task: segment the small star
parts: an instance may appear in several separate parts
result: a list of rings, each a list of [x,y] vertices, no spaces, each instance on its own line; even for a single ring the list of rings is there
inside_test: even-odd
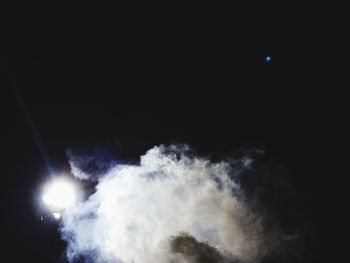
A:
[[[265,63],[270,63],[272,59],[272,57],[270,56],[266,56],[265,59]]]

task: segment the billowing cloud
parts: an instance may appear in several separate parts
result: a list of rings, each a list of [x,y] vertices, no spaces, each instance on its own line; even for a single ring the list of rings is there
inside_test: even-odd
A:
[[[67,255],[70,260],[85,258],[92,262],[133,262],[137,263],[172,262],[254,262],[267,252],[268,244],[260,217],[249,210],[244,201],[240,197],[240,188],[233,178],[235,173],[250,166],[252,161],[246,158],[234,165],[224,162],[213,163],[206,159],[189,155],[186,148],[160,146],[150,149],[141,159],[139,165],[116,165],[98,177],[95,193],[70,208],[63,214],[61,232],[62,236],[68,243]],[[72,168],[77,167],[71,159]],[[81,178],[89,179],[85,173]]]
[[[69,162],[72,174],[79,179],[93,181],[97,181],[100,176],[105,174],[110,168],[115,166],[116,164],[112,157],[110,153],[103,149],[98,147],[95,147],[86,152],[82,153],[78,151],[74,151],[71,149],[67,150],[67,157],[69,158]]]

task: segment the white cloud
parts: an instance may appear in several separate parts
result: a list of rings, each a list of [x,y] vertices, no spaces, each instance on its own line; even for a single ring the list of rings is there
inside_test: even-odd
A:
[[[79,203],[65,212],[63,216],[61,233],[68,244],[68,256],[72,259],[81,255],[94,256],[94,262],[133,262],[137,263],[170,262],[185,262],[181,255],[172,253],[170,247],[170,240],[181,233],[188,233],[200,242],[206,243],[215,248],[227,259],[237,258],[242,261],[253,261],[263,254],[263,232],[261,223],[233,193],[239,191],[239,187],[230,177],[233,168],[227,162],[213,163],[203,158],[189,157],[173,146],[167,148],[160,146],[150,150],[141,158],[140,165],[117,165],[99,178],[96,191],[88,200]],[[244,163],[248,166],[252,163],[248,160]]]

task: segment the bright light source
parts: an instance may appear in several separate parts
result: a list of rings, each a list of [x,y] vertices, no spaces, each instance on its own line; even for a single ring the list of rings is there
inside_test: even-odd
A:
[[[61,218],[61,214],[57,212],[53,212],[55,213],[52,213],[53,217],[58,220],[59,219]]]
[[[270,63],[272,59],[272,57],[270,56],[266,56],[265,59],[265,63]]]
[[[74,184],[68,180],[64,178],[58,178],[51,182],[45,186],[44,191],[42,198],[43,202],[50,208],[53,210],[62,210],[68,208],[73,205],[77,198],[76,190]],[[57,219],[55,215],[53,216]]]

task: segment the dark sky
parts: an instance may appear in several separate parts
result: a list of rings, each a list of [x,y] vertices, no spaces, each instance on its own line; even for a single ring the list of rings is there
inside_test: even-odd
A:
[[[328,110],[331,99],[330,91],[323,88],[328,82],[326,66],[331,54],[323,42],[322,27],[312,19],[302,22],[293,15],[281,16],[268,20],[232,19],[228,14],[212,16],[208,15],[179,22],[173,21],[172,25],[162,27],[160,21],[154,21],[149,25],[132,19],[128,22],[83,20],[63,28],[59,22],[47,26],[43,21],[36,23],[25,21],[13,29],[8,29],[1,36],[0,57],[2,168],[1,207],[2,237],[6,237],[1,249],[11,259],[5,262],[56,262],[63,252],[64,243],[60,241],[56,223],[42,223],[36,210],[35,193],[42,182],[47,178],[45,164],[19,102],[23,101],[49,159],[55,169],[68,169],[66,150],[70,148],[83,151],[96,146],[109,150],[117,160],[134,161],[150,147],[161,144],[188,143],[200,154],[221,158],[250,147],[264,147],[267,153],[261,162],[261,178],[248,183],[252,189],[257,185],[266,190],[260,201],[281,222],[282,228],[299,229],[303,232],[302,252],[292,252],[299,255],[291,262],[315,262],[322,257],[326,236],[324,222],[328,218],[321,212],[329,199],[324,194],[328,186],[326,170],[320,166],[330,153],[325,150],[328,145],[327,138],[331,136],[330,122],[334,120],[332,112]],[[275,183],[280,173],[289,186],[279,189],[280,183]],[[272,56],[271,63],[265,63],[265,56]],[[265,262],[279,262],[267,258]]]

